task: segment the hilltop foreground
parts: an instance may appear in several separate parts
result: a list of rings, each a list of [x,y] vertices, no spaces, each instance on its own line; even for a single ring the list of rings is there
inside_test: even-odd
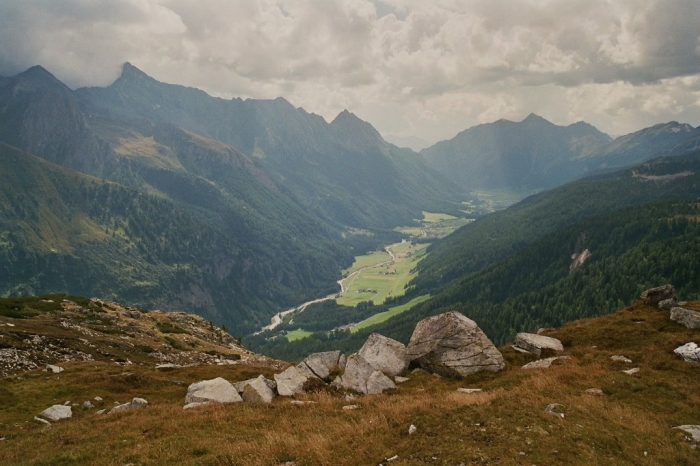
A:
[[[278,373],[286,364],[249,353],[225,333],[195,315],[145,312],[111,303],[73,299],[66,301],[43,299],[34,305],[49,307],[31,318],[20,306],[0,314],[0,353],[7,362],[10,354],[25,354],[26,368],[4,364],[0,388],[0,456],[5,464],[141,464],[284,465],[469,464],[699,464],[700,453],[685,433],[672,427],[700,423],[700,392],[696,389],[700,366],[674,355],[674,348],[700,340],[698,332],[670,320],[668,312],[639,302],[612,315],[573,322],[543,333],[563,341],[565,356],[546,369],[521,370],[521,366],[536,359],[534,355],[517,353],[509,344],[500,349],[507,364],[503,373],[483,373],[460,380],[442,378],[420,371],[407,373],[408,380],[385,394],[346,399],[330,388],[297,397],[307,404],[295,404],[283,396],[266,405],[247,404],[211,405],[193,410],[182,410],[188,384],[220,376],[232,382]],[[46,407],[67,402],[73,405],[73,418],[49,425],[33,420]],[[136,397],[148,399],[148,408],[111,414],[95,413]],[[544,412],[551,403],[558,403],[563,417]],[[59,364],[64,372],[45,371],[45,363]],[[477,393],[458,392],[457,388],[481,388]],[[625,356],[631,363],[612,360],[610,356]],[[684,305],[689,309],[700,309],[700,301]],[[180,367],[155,368],[166,361]],[[96,408],[80,408],[89,399]],[[622,370],[641,369],[630,376]]]

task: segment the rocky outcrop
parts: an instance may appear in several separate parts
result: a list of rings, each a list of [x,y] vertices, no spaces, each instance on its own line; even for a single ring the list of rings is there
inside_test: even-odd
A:
[[[202,403],[211,402],[222,403],[242,402],[243,400],[233,385],[221,377],[215,379],[202,381],[191,384],[188,389],[185,401],[186,406],[192,403]]]
[[[407,348],[408,359],[417,363],[425,370],[445,376],[454,377],[462,377],[481,371],[497,372],[503,369],[505,365],[501,354],[474,321],[457,312],[450,312],[424,319],[417,324]]]
[[[563,346],[560,340],[542,335],[527,333],[519,333],[515,336],[514,347],[515,347],[540,356],[543,349],[547,349],[559,352],[563,351]]]
[[[643,302],[648,305],[658,305],[658,303],[664,300],[671,299],[675,299],[677,296],[675,288],[672,285],[669,284],[649,289],[644,291],[640,296]]]
[[[670,312],[670,318],[675,321],[681,324],[690,329],[696,329],[700,328],[700,312],[679,307],[673,307]]]
[[[55,422],[60,420],[67,419],[72,417],[72,409],[70,406],[58,405],[53,405],[40,413],[40,416],[51,421]]]
[[[692,362],[700,362],[700,348],[695,342],[690,342],[675,349],[674,353],[682,357],[685,361]]]
[[[380,371],[389,376],[396,376],[404,372],[407,367],[406,346],[397,341],[379,334],[373,332],[358,352],[361,357],[375,369]]]
[[[271,403],[275,395],[271,388],[268,385],[264,376],[260,375],[259,377],[250,381],[245,386],[243,390],[242,397],[243,401],[253,403]]]

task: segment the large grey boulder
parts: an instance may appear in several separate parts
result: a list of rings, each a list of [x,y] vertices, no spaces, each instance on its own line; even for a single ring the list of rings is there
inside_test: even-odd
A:
[[[408,365],[405,345],[397,341],[379,334],[373,332],[358,353],[366,361],[375,369],[380,371],[389,376],[395,376],[404,372]]]
[[[560,340],[542,335],[529,333],[518,333],[515,338],[514,346],[539,356],[544,348],[559,352],[563,351],[563,346]]]
[[[670,312],[670,318],[675,321],[681,324],[690,329],[696,329],[700,328],[700,312],[679,307],[673,307]]]
[[[682,357],[685,361],[692,362],[700,362],[700,348],[695,342],[690,342],[675,349],[674,353]]]
[[[672,285],[669,284],[649,289],[644,291],[640,296],[644,303],[650,305],[658,305],[658,303],[664,300],[671,299],[675,299],[677,296],[675,288]]]
[[[264,376],[260,375],[257,379],[252,379],[249,383],[245,385],[242,395],[243,401],[251,403],[271,403],[275,395],[268,385]]]
[[[421,320],[416,326],[407,349],[407,354],[409,361],[414,361],[427,371],[450,377],[462,377],[481,371],[497,372],[503,369],[505,365],[502,355],[474,321],[457,312],[449,312]]]
[[[326,352],[314,353],[308,356],[297,367],[304,372],[308,369],[312,375],[326,381],[333,371],[339,370],[340,350]]]
[[[277,386],[276,382],[274,380],[270,380],[266,378],[261,374],[259,377],[242,381],[232,383],[232,384],[239,394],[243,393],[245,386],[258,379],[262,378],[270,390],[275,391]]]
[[[373,394],[380,393],[384,390],[390,388],[395,388],[394,382],[381,372],[375,369],[359,354],[355,353],[347,358],[346,366],[343,375],[336,378],[333,384],[337,387],[365,394]]]
[[[233,385],[221,377],[213,379],[197,382],[190,385],[186,394],[185,404],[210,402],[223,403],[242,402],[243,400]]]
[[[291,366],[281,373],[274,375],[274,379],[277,384],[277,391],[280,396],[293,396],[299,394],[304,393],[304,385],[309,378],[309,376],[305,374],[296,366]]]
[[[72,410],[70,406],[58,405],[53,405],[40,413],[40,416],[52,421],[57,421],[70,418],[72,417]]]

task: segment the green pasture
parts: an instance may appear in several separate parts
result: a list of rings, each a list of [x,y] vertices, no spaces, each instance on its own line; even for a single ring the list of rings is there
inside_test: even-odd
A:
[[[289,342],[290,342],[304,338],[309,336],[313,333],[312,332],[301,329],[297,329],[292,331],[287,332],[286,337]]]
[[[394,316],[410,309],[414,306],[430,299],[430,294],[417,297],[405,304],[393,307],[387,311],[376,314],[362,321],[352,328],[351,331],[353,333],[364,328],[383,322]]]

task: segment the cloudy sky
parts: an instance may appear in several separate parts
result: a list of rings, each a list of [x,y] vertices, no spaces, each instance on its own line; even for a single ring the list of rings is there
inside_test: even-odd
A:
[[[108,85],[118,77],[123,62],[128,61],[159,80],[197,87],[220,97],[284,98],[331,121],[338,112],[346,108],[371,123],[388,139],[414,137],[429,142],[450,138],[467,127],[503,118],[518,121],[533,112],[561,125],[583,120],[612,135],[625,134],[656,123],[675,120],[700,126],[700,0],[96,0],[0,0],[0,75],[10,76],[39,63],[71,87]]]

